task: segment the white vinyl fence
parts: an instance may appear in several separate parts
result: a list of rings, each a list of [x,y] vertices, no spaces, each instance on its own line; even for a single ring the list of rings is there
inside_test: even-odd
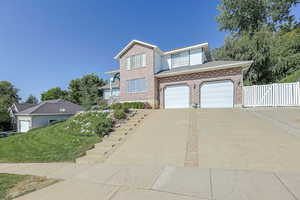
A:
[[[272,107],[273,106],[300,106],[300,86],[299,82],[294,82],[296,83],[277,83],[268,85],[264,85],[244,86],[243,89],[243,97],[244,105],[245,107],[266,106]]]

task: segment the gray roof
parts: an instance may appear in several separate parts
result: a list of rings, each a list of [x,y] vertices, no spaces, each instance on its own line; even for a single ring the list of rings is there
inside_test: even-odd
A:
[[[214,70],[219,67],[235,67],[240,66],[238,67],[250,65],[253,62],[251,61],[212,61],[203,64],[197,65],[178,67],[167,70],[161,71],[156,74],[158,76],[178,74],[187,73],[197,72],[205,70],[207,71],[212,70]]]
[[[119,88],[120,86],[120,82],[118,78],[116,78],[114,82],[112,84],[112,88]],[[110,85],[108,84],[107,84],[102,87],[100,88],[103,89],[110,89]]]
[[[81,111],[85,110],[80,106],[66,100],[60,99],[56,99],[58,100],[51,100],[45,101],[33,107],[31,107],[16,114],[17,115],[73,115],[80,111]]]
[[[29,108],[36,106],[36,104],[22,103],[15,103],[14,105],[16,106],[17,110],[17,112],[20,112]]]

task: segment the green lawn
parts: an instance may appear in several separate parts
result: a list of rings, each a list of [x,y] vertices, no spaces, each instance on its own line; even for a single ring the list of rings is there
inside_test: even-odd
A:
[[[35,191],[46,187],[56,183],[60,181],[61,180],[55,179],[48,179],[45,177],[26,175],[6,174],[0,173],[0,200],[10,200]]]
[[[283,83],[287,83],[300,81],[300,70],[298,70],[296,71],[283,79],[279,82]]]
[[[0,200],[7,200],[9,199],[8,194],[8,190],[10,189],[16,184],[22,181],[23,181],[29,177],[30,176],[22,175],[4,174],[0,174]]]
[[[71,118],[65,122],[58,123],[54,125],[42,128],[34,129],[26,133],[0,139],[0,162],[48,162],[69,161],[73,161],[102,139],[97,134],[101,130],[103,126],[97,126],[97,124],[106,122],[107,116],[101,113],[90,113],[76,116]]]

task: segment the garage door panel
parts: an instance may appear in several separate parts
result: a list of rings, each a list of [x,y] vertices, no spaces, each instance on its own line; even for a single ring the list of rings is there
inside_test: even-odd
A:
[[[200,101],[202,109],[203,108],[232,108],[233,106],[233,95],[234,91],[233,88],[233,84],[231,81],[227,80],[225,81],[219,81],[203,83],[201,87],[201,91],[200,92],[201,96]]]
[[[165,108],[188,108],[189,106],[189,87],[185,85],[176,85],[174,86],[167,86],[165,90],[165,94],[164,98],[165,102]]]
[[[20,120],[20,132],[27,132],[29,129],[29,124],[30,122],[26,120]]]

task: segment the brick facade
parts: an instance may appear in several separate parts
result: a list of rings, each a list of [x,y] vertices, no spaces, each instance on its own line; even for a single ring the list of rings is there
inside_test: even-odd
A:
[[[120,100],[121,102],[128,101],[142,101],[149,102],[153,107],[154,105],[154,96],[155,92],[154,90],[155,86],[154,77],[154,51],[152,48],[139,44],[135,44],[126,52],[124,54],[120,59]],[[147,66],[134,69],[127,70],[126,67],[126,58],[133,55],[137,54],[141,54],[139,53],[145,53],[146,55],[146,65]],[[127,80],[137,79],[139,78],[146,78],[147,86],[147,90],[146,92],[134,93],[128,93],[127,90]]]
[[[234,84],[234,107],[240,107],[242,103],[242,97],[243,75],[242,68],[231,68],[231,69],[211,71],[205,72],[196,73],[181,75],[167,77],[161,78],[157,78],[157,83],[159,90],[158,95],[155,96],[159,102],[159,107],[164,109],[164,91],[167,86],[179,84],[177,85],[185,85],[189,86],[190,90],[190,104],[197,104],[201,105],[200,98],[200,91],[201,85],[205,82],[214,81],[227,80],[231,80]]]
[[[187,74],[183,75],[179,75],[160,78],[155,77],[154,72],[155,61],[154,57],[155,57],[154,49],[150,47],[140,44],[135,44],[125,52],[120,58],[120,101],[122,102],[139,101],[148,102],[152,107],[157,108],[164,108],[164,93],[165,87],[170,85],[183,84],[188,85],[190,89],[190,105],[195,104],[201,104],[200,99],[200,88],[202,83],[210,81],[231,80],[234,84],[234,106],[241,106],[242,102],[242,96],[243,74],[241,67],[237,68],[232,68],[224,70],[220,70]],[[147,86],[147,91],[138,93],[127,93],[127,80],[137,79],[139,78],[146,78]],[[126,59],[130,56],[134,55],[144,53],[146,54],[146,66],[134,69],[126,70]]]

